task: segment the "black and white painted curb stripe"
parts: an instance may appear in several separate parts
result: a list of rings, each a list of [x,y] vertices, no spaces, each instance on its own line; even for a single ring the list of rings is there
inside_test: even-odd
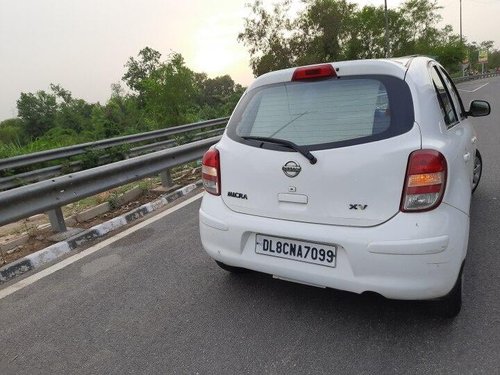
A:
[[[10,263],[0,269],[0,283],[7,281],[21,274],[34,269],[59,257],[71,251],[81,245],[94,240],[105,235],[150,213],[159,209],[181,197],[202,186],[202,181],[188,185],[162,197],[159,199],[141,206],[121,216],[117,217],[88,229],[64,241],[62,241]]]

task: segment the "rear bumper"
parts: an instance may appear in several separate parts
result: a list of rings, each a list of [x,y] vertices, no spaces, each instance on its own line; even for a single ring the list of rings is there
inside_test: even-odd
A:
[[[388,298],[401,299],[430,299],[444,296],[451,290],[456,280],[467,249],[469,226],[469,217],[460,211],[444,203],[433,211],[422,213],[399,213],[386,223],[370,228],[349,227],[304,223],[273,219],[237,213],[229,209],[220,198],[206,194],[199,212],[201,241],[204,248],[211,257],[228,265],[246,268],[270,274],[286,280],[360,293],[371,290]],[[332,268],[255,253],[255,236],[260,234],[338,245],[336,268]]]

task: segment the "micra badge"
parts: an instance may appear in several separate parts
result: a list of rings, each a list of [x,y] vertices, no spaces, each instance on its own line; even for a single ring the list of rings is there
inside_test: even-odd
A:
[[[227,195],[230,197],[242,199],[248,200],[248,198],[246,194],[241,193],[237,192],[233,192],[229,191]]]

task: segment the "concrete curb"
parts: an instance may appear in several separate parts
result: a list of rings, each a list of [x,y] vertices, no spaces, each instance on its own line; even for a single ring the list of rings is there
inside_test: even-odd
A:
[[[186,195],[197,188],[202,186],[202,181],[188,185],[162,197],[154,201],[143,205],[125,214],[90,228],[64,241],[62,241],[17,260],[0,268],[0,284],[26,272],[34,269],[59,257],[71,251],[80,246],[105,235],[123,226],[133,222],[141,218],[147,214],[157,210],[174,201]]]

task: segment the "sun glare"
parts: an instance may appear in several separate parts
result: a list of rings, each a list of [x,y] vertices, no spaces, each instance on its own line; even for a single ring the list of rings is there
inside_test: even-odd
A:
[[[195,35],[194,46],[194,51],[192,60],[193,70],[200,72],[205,72],[210,76],[214,76],[228,74],[237,70],[240,65],[244,68],[248,68],[248,56],[244,48],[237,43],[236,39],[241,27],[241,18],[233,15],[226,15],[210,18],[203,24]]]

